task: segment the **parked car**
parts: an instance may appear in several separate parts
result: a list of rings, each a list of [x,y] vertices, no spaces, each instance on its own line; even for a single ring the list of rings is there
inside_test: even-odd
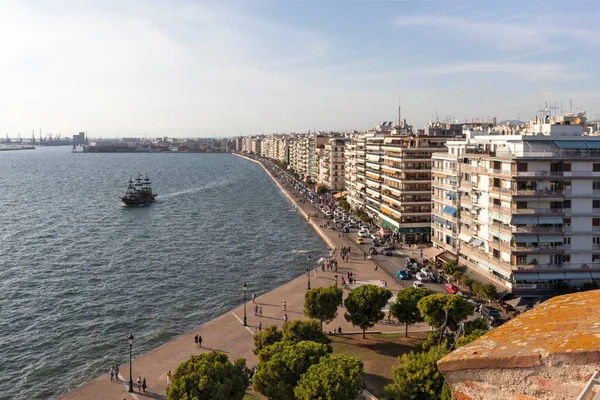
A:
[[[373,234],[370,235],[371,238],[375,240],[375,239],[379,240],[379,236],[378,235],[373,233]]]
[[[480,309],[481,316],[489,320],[494,324],[495,323],[499,323],[502,321],[501,318],[501,314],[499,310],[491,308],[485,306],[481,306]]]
[[[360,231],[357,233],[359,238],[368,238],[369,236],[368,232]]]
[[[377,249],[374,247],[370,247],[369,250],[369,254],[374,255],[378,254],[377,253]]]
[[[344,226],[341,228],[342,232],[347,233],[351,232],[350,231],[349,227],[345,226]]]
[[[407,280],[409,279],[409,275],[403,270],[398,270],[396,271],[396,275],[399,279],[403,280]]]
[[[421,272],[418,272],[415,276],[417,280],[424,282],[427,282],[429,280],[429,276],[428,275]]]
[[[375,246],[377,247],[381,246],[381,244],[379,240],[377,239],[373,239],[372,243],[374,247]]]
[[[451,294],[456,294],[459,292],[459,288],[453,284],[449,283],[445,285],[446,290]]]
[[[387,249],[383,248],[385,249],[382,249],[381,254],[385,256],[393,256],[393,252],[391,250]]]
[[[356,239],[356,244],[361,245],[365,244],[366,243],[364,238],[359,237],[359,238]]]
[[[415,281],[414,283],[413,281],[413,287],[418,288],[424,287],[423,283],[419,281]]]

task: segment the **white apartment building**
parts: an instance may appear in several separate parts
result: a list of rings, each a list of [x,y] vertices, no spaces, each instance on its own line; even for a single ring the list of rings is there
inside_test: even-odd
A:
[[[319,167],[318,179],[319,183],[326,185],[333,193],[336,193],[344,190],[345,184],[345,151],[346,143],[351,140],[344,138],[329,138],[321,150],[318,163]]]
[[[288,162],[288,139],[287,135],[273,135],[269,136],[265,136],[262,140],[261,149],[261,156],[274,160],[284,162]]]
[[[571,114],[535,119],[521,133],[490,131],[466,131],[466,139],[447,142],[448,152],[434,154],[432,160],[432,240],[437,247],[450,251],[458,256],[459,263],[521,295],[543,294],[552,292],[556,284],[564,282],[576,287],[600,278],[600,136],[583,136],[586,113]]]

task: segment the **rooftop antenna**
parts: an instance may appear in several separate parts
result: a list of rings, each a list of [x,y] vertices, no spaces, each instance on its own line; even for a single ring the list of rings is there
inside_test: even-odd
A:
[[[572,98],[570,98],[569,101],[569,112],[572,113],[572,105],[573,107],[572,102]]]
[[[401,113],[402,97],[400,93],[399,98],[398,116],[398,126],[400,126],[402,122],[402,115]]]
[[[436,120],[435,118],[436,123],[439,123],[439,119],[438,112],[436,109]]]
[[[556,112],[558,109],[556,105],[556,101],[554,104],[554,106],[550,106],[549,109],[551,110],[551,114],[554,116],[558,115],[557,114]]]

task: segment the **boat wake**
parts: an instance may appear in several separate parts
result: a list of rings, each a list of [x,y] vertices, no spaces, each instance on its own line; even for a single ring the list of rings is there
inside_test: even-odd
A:
[[[309,250],[305,250],[295,249],[290,251],[292,252],[290,253],[297,254],[301,254],[308,253],[311,251]]]
[[[212,182],[205,185],[176,192],[170,193],[163,195],[159,195],[158,200],[162,200],[175,197],[198,192],[204,190],[228,185],[231,181],[221,181],[217,182]]]

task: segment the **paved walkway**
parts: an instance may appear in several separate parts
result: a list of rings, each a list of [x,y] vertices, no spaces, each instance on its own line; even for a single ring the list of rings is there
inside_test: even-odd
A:
[[[133,375],[135,394],[127,393],[127,384],[129,376],[129,363],[120,366],[120,381],[110,381],[108,372],[110,365],[106,366],[106,374],[69,392],[62,399],[108,399],[112,400],[131,399],[166,399],[166,375],[169,370],[174,372],[178,365],[194,354],[212,350],[218,350],[226,353],[231,360],[240,357],[245,357],[249,366],[257,364],[257,357],[252,353],[254,329],[261,320],[263,327],[273,324],[282,326],[284,313],[282,306],[283,302],[287,303],[288,319],[305,319],[303,312],[304,296],[307,286],[307,277],[303,275],[280,287],[258,297],[255,303],[263,307],[263,318],[255,317],[252,301],[248,300],[247,309],[248,328],[242,325],[243,311],[242,305],[230,311],[190,332],[167,343],[133,360]],[[377,283],[386,280],[389,288],[395,294],[401,287],[381,270],[375,271],[373,262],[364,259],[355,246],[351,246],[351,257],[348,264],[338,259],[338,276],[349,271],[358,276],[358,282]],[[320,219],[309,218],[312,225],[329,244],[338,247],[349,246],[350,242],[337,232],[319,228]],[[333,285],[335,272],[323,272],[319,269],[316,279],[312,270],[310,280],[311,288]],[[359,328],[352,327],[343,317],[344,309],[340,308],[337,318],[330,325],[325,324],[323,329],[332,330],[341,325],[343,332],[357,332]],[[377,325],[373,330],[386,332],[403,331],[403,326],[382,323]],[[134,384],[138,376],[146,377],[148,386],[147,393],[138,394]],[[315,214],[315,209],[308,203],[300,203],[295,206],[303,214]],[[203,349],[197,349],[194,344],[194,337],[197,333],[203,337]],[[418,323],[410,331],[422,331],[428,328]]]

